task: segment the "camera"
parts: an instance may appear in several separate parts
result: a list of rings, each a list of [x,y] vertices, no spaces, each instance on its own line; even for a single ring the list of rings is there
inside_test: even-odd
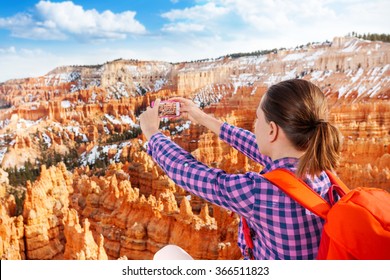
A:
[[[164,117],[176,117],[180,115],[180,103],[175,101],[161,101],[159,105],[158,113],[159,117],[163,118]],[[154,102],[153,101],[152,104],[152,108],[154,104]]]

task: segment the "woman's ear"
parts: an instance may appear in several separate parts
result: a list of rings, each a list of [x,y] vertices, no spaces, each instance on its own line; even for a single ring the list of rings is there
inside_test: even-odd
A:
[[[275,122],[271,121],[269,123],[270,128],[269,131],[269,141],[270,143],[274,142],[277,138],[279,133],[279,128],[277,124]]]

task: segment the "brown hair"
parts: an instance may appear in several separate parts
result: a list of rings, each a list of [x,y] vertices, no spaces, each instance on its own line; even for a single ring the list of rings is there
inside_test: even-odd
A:
[[[298,150],[306,152],[300,159],[297,172],[298,177],[304,177],[305,174],[314,175],[318,175],[321,171],[334,169],[338,164],[341,145],[341,135],[336,127],[331,124],[327,121],[328,107],[326,98],[322,91],[316,86],[310,82],[302,79],[294,79],[281,82],[270,87],[264,97],[261,104],[261,109],[264,111],[265,117],[268,122],[272,121],[282,128],[287,137]]]

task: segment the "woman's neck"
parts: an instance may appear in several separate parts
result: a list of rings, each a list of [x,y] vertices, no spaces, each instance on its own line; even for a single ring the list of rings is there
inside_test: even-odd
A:
[[[288,157],[295,158],[301,158],[305,151],[300,151],[295,148],[291,143],[290,141],[285,138],[279,138],[277,142],[276,140],[273,144],[272,150],[270,151],[270,155],[269,155],[273,161],[279,159]]]

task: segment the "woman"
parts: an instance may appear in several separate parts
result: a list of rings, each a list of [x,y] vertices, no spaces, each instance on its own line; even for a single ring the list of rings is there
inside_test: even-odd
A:
[[[323,224],[323,220],[308,211],[286,195],[262,176],[263,174],[277,168],[284,168],[293,172],[302,179],[319,194],[324,197],[330,185],[330,181],[324,170],[332,170],[337,166],[341,144],[341,137],[337,129],[327,121],[327,107],[326,98],[319,88],[306,80],[294,79],[281,82],[270,87],[262,99],[257,109],[254,133],[232,126],[204,113],[191,100],[176,98],[181,104],[181,112],[188,114],[189,119],[205,126],[218,135],[221,139],[247,156],[265,167],[260,173],[248,172],[244,174],[228,174],[222,170],[209,167],[198,161],[190,154],[159,132],[158,99],[154,108],[148,108],[140,117],[141,129],[149,141],[148,152],[173,181],[188,191],[206,200],[233,211],[246,219],[253,233],[252,237],[254,245],[253,254],[255,259],[314,259],[317,254]],[[239,229],[238,244],[245,258],[249,258],[241,227]]]

